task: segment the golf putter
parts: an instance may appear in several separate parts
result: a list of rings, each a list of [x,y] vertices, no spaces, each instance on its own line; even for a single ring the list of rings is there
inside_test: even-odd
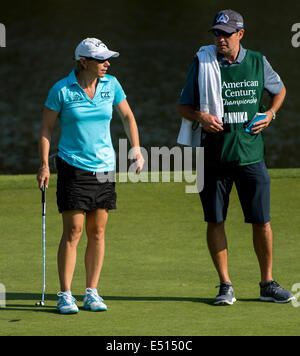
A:
[[[42,188],[42,231],[43,259],[43,284],[42,297],[41,301],[37,302],[36,305],[37,306],[45,306],[44,299],[45,301],[45,291],[46,287],[45,272],[45,244],[46,226],[45,222],[46,214],[46,190],[45,183],[44,181]]]

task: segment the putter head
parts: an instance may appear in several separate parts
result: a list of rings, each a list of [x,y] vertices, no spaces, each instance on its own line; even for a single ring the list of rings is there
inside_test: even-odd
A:
[[[35,304],[37,307],[43,306],[42,307],[46,306],[44,305],[46,304],[42,301],[40,301]]]

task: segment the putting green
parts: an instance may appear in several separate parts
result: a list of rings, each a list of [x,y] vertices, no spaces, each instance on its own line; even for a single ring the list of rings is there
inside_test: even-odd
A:
[[[106,254],[99,286],[99,291],[109,308],[108,312],[94,313],[82,310],[82,300],[85,286],[84,255],[86,236],[84,232],[78,247],[78,259],[71,291],[77,300],[81,311],[76,315],[63,316],[55,312],[58,288],[56,255],[61,232],[61,217],[57,211],[56,203],[55,174],[47,191],[46,240],[46,307],[36,308],[35,303],[40,300],[42,288],[42,234],[41,195],[33,175],[13,176],[0,176],[0,216],[1,238],[0,261],[0,283],[6,287],[6,308],[0,308],[0,335],[98,335],[109,336],[126,335],[186,336],[201,335],[300,335],[299,319],[300,308],[289,304],[264,303],[259,301],[259,267],[252,247],[251,226],[243,224],[243,218],[235,190],[232,192],[226,228],[228,237],[230,273],[238,301],[231,307],[217,307],[212,305],[217,289],[218,280],[207,250],[203,217],[198,194],[185,194],[186,183],[121,183],[117,185],[118,209],[110,213],[106,236]],[[299,238],[300,217],[299,212],[300,190],[300,169],[271,170],[271,212],[274,237],[274,277],[281,285],[290,290],[295,283],[300,283],[299,270],[300,243]]]

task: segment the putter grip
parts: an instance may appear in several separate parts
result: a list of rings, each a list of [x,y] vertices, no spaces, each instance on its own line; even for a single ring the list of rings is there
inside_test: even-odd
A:
[[[46,214],[46,191],[45,184],[44,182],[42,189],[42,216],[45,216]]]

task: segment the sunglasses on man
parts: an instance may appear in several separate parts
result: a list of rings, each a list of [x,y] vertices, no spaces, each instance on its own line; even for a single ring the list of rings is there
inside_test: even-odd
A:
[[[237,31],[230,33],[225,32],[220,30],[214,30],[212,31],[214,36],[217,37],[223,37],[227,38],[231,37],[234,33],[239,32]]]

